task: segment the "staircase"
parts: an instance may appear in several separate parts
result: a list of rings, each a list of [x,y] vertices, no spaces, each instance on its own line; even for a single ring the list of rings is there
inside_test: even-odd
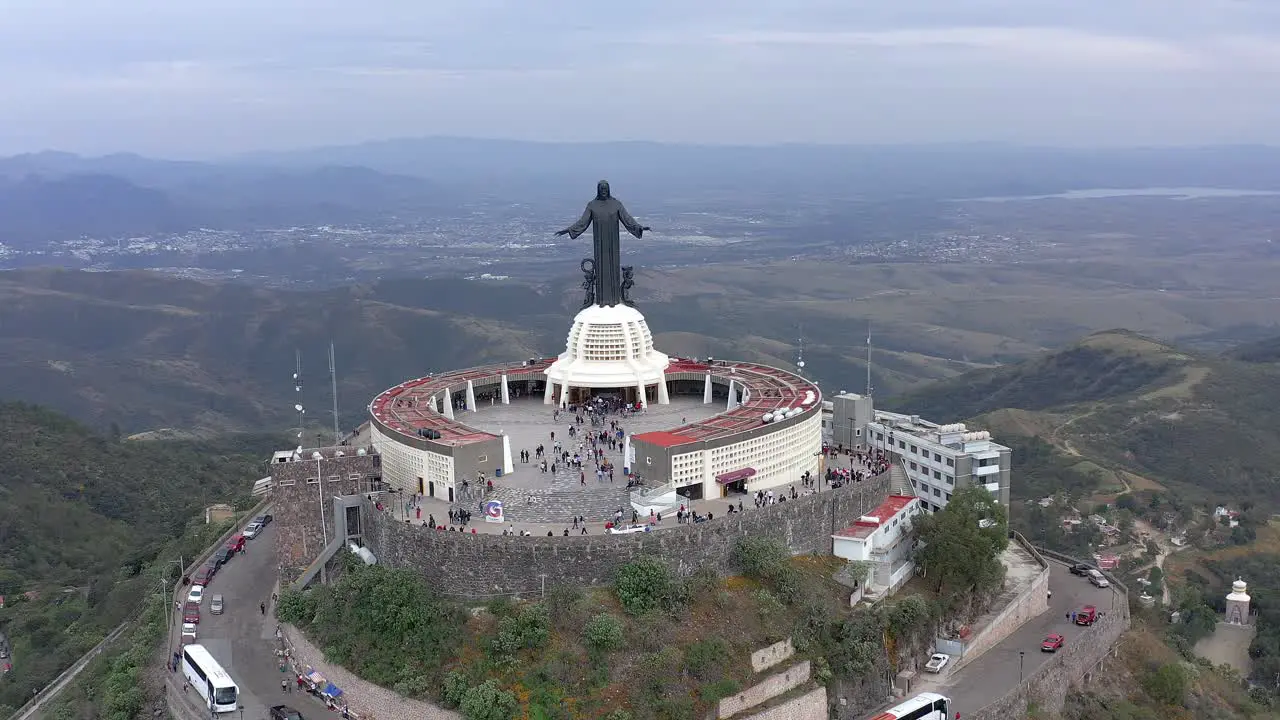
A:
[[[902,459],[899,455],[897,462],[892,462],[889,469],[890,479],[890,494],[914,497],[918,494],[912,486]]]

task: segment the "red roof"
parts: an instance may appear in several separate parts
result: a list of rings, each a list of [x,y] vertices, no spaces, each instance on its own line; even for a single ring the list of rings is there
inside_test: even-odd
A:
[[[666,431],[653,431],[634,435],[633,440],[646,442],[661,447],[671,447],[697,441],[696,439],[688,436]]]
[[[912,496],[889,495],[878,507],[864,515],[865,518],[875,518],[875,521],[859,519],[852,526],[835,532],[836,536],[858,539],[866,538],[884,523],[889,521],[895,516],[909,506],[916,498]]]

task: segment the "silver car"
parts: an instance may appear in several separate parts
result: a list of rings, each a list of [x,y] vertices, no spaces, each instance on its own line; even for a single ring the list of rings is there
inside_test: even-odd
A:
[[[223,613],[224,607],[224,599],[222,594],[216,594],[212,596],[210,608],[210,612],[215,615],[219,615]]]

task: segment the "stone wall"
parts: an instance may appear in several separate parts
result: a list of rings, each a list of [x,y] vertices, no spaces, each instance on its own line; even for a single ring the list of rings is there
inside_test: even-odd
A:
[[[704,566],[726,575],[730,570],[730,557],[737,540],[742,537],[773,537],[787,544],[793,553],[831,554],[833,532],[846,526],[879,504],[888,493],[888,473],[880,477],[765,507],[719,517],[712,521],[669,527],[655,532],[620,535],[516,536],[443,532],[398,522],[366,503],[360,511],[365,543],[383,565],[419,570],[446,595],[476,599],[496,596],[535,594],[545,585],[565,584],[592,586],[610,583],[618,567],[640,555],[654,555],[685,576]]]
[[[1040,568],[1032,582],[1015,597],[984,627],[964,643],[963,656],[948,672],[954,675],[969,660],[977,657],[1006,638],[1029,620],[1042,614],[1048,610],[1048,595],[1050,571],[1048,562],[1019,534],[1015,533],[1011,541],[1030,554]]]
[[[374,454],[356,455],[353,447],[322,449],[322,460],[307,459],[285,463],[273,463],[270,467],[272,474],[272,498],[275,504],[273,513],[278,535],[276,546],[278,569],[283,583],[292,582],[307,568],[325,546],[326,534],[333,532],[333,497],[366,492],[381,482],[380,457]],[[338,449],[347,454],[341,457],[335,456]]]
[[[751,660],[752,667],[754,672],[761,672],[793,656],[795,651],[792,639],[789,638],[752,653]]]
[[[966,720],[1002,720],[1015,717],[1023,717],[1029,704],[1033,703],[1051,717],[1060,713],[1064,705],[1066,695],[1071,687],[1086,684],[1091,673],[1104,671],[1108,658],[1114,656],[1114,647],[1118,640],[1130,627],[1130,620],[1127,588],[1111,576],[1112,590],[1120,596],[1116,611],[1105,612],[1094,624],[1073,635],[1072,640],[1022,683],[988,706],[967,716]],[[1071,565],[1081,562],[1072,557],[1038,548],[1041,554]]]
[[[825,687],[819,687],[811,691],[758,713],[742,717],[741,720],[825,720],[829,717],[827,691]]]
[[[1034,702],[1041,711],[1052,717],[1057,716],[1063,708],[1066,695],[1070,687],[1082,683],[1087,673],[1092,672],[1112,654],[1112,648],[1129,626],[1128,613],[1107,613],[1092,626],[1077,635],[1025,681],[1001,698],[981,710],[969,715],[965,720],[1003,720],[1024,716],[1029,703]]]
[[[718,719],[724,720],[743,711],[754,707],[786,693],[808,682],[810,678],[811,662],[806,660],[783,672],[773,675],[741,692],[721,700],[718,709]]]

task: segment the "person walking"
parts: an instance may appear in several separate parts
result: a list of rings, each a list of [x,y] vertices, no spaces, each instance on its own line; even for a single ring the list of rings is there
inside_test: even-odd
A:
[[[266,606],[265,602],[261,602],[260,605],[260,610],[263,616],[265,616]]]

